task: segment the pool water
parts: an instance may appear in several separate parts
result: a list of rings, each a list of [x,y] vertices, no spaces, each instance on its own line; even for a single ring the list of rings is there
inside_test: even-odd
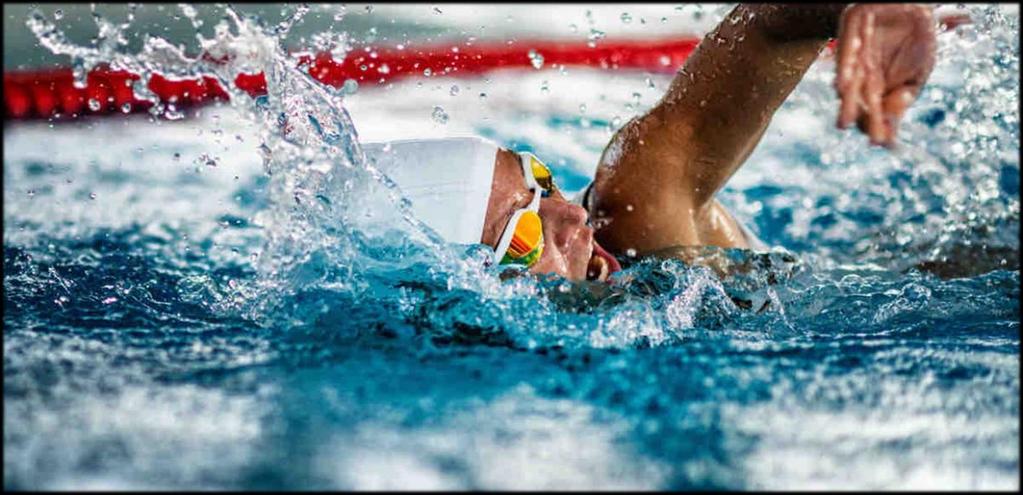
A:
[[[638,260],[609,286],[530,277],[501,280],[478,249],[436,245],[413,229],[382,230],[384,214],[367,207],[388,199],[357,195],[365,176],[347,154],[326,174],[289,156],[264,167],[266,132],[231,105],[208,107],[182,121],[130,116],[62,122],[4,123],[4,487],[8,489],[783,489],[1019,489],[1019,15],[979,4],[969,7],[975,23],[941,35],[938,67],[901,129],[902,146],[895,152],[869,148],[863,135],[835,130],[834,62],[820,60],[780,110],[757,150],[719,197],[773,251],[707,250],[746,268],[726,277],[673,260]],[[481,135],[545,158],[565,191],[582,190],[613,130],[655,103],[671,80],[665,75],[549,67],[534,71],[498,71],[479,78],[426,78],[359,90],[343,99],[361,142],[418,136]],[[324,193],[323,205],[303,200]]]

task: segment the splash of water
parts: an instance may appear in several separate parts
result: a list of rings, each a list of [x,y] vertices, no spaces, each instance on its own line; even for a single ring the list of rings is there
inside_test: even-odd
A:
[[[214,28],[213,37],[205,38],[198,30],[201,26],[192,7],[183,3],[179,7],[197,30],[198,55],[188,56],[184,48],[158,36],[146,35],[140,53],[127,52],[123,34],[130,26],[133,16],[118,26],[94,14],[99,31],[94,48],[71,44],[60,30],[36,10],[26,23],[45,48],[71,58],[77,79],[101,63],[140,75],[135,86],[140,97],[154,103],[155,114],[165,109],[147,88],[150,79],[158,74],[166,78],[214,77],[229,93],[232,106],[258,125],[265,170],[270,178],[268,191],[272,206],[258,214],[255,223],[265,228],[266,244],[258,266],[263,275],[256,287],[239,288],[254,305],[248,312],[255,317],[274,313],[272,304],[303,285],[326,285],[359,289],[362,272],[352,265],[372,249],[372,235],[395,235],[380,231],[380,222],[369,222],[356,213],[366,204],[386,205],[397,210],[406,227],[401,232],[422,247],[421,253],[439,252],[443,260],[446,250],[441,239],[411,214],[408,203],[395,183],[368,161],[359,144],[357,131],[343,103],[343,93],[315,81],[300,62],[301,52],[289,56],[282,45],[288,33],[310,9],[301,5],[276,26],[265,26],[258,17],[243,15],[230,6],[224,7],[224,17]],[[254,100],[232,84],[238,75],[263,73],[267,82],[267,94]],[[344,46],[343,39],[332,41]]]
[[[145,82],[156,73],[173,77],[213,76],[231,93],[231,104],[259,126],[271,206],[255,217],[267,241],[257,264],[262,275],[252,285],[233,288],[238,296],[225,298],[224,309],[240,309],[256,322],[279,317],[294,321],[315,319],[323,307],[339,309],[332,299],[371,297],[419,327],[444,336],[461,328],[484,328],[494,321],[502,321],[502,331],[524,346],[572,341],[588,346],[660,345],[681,340],[690,329],[736,322],[735,307],[771,308],[767,316],[750,316],[757,326],[793,329],[786,307],[794,305],[791,286],[773,287],[766,279],[781,276],[775,268],[756,268],[752,286],[738,278],[722,282],[711,274],[676,263],[638,265],[625,280],[593,300],[564,288],[563,281],[529,278],[503,281],[484,272],[485,249],[464,254],[434,238],[408,213],[399,189],[365,159],[354,126],[343,104],[344,93],[318,83],[282,47],[283,39],[305,12],[301,7],[281,24],[269,27],[228,7],[210,39],[196,33],[200,54],[193,57],[160,37],[148,36],[140,53],[128,53],[116,43],[100,50],[75,47],[39,15],[29,21],[43,45],[89,66],[102,62],[141,74]],[[801,280],[811,286],[831,286],[844,276],[847,265],[870,271],[877,267],[901,268],[942,257],[967,234],[961,234],[962,217],[981,226],[996,216],[1018,232],[1018,200],[999,194],[1005,208],[993,208],[967,192],[971,186],[983,191],[991,188],[1000,149],[990,144],[1018,137],[1018,115],[1007,112],[990,126],[983,123],[997,100],[1018,101],[1018,91],[1007,90],[1003,80],[1019,70],[1017,56],[994,57],[988,52],[1012,46],[1013,20],[985,10],[975,13],[978,40],[991,40],[982,53],[972,53],[953,38],[941,38],[947,64],[964,63],[976,80],[970,85],[949,89],[930,84],[920,99],[954,111],[934,129],[926,128],[926,117],[907,123],[904,142],[925,142],[925,147],[908,147],[888,161],[889,183],[876,183],[872,191],[848,191],[847,180],[815,184],[819,205],[806,205],[806,226],[813,249],[796,249],[813,270]],[[786,105],[817,109],[832,99],[825,71],[816,71]],[[849,211],[848,202],[863,201],[865,214],[882,212],[880,222],[863,221],[851,228],[827,228],[825,208]],[[397,208],[399,220],[414,227],[396,235],[379,232],[380,216],[365,216],[374,196]],[[861,143],[835,134],[820,141],[820,147],[848,157],[842,163],[874,161]],[[230,84],[239,73],[264,72],[269,93],[255,102]],[[581,326],[573,322],[580,308],[611,309]],[[965,143],[955,131],[964,121],[977,130]],[[407,281],[401,270],[412,267],[428,276]],[[806,162],[807,176],[825,160],[823,154]],[[809,103],[799,98],[816,97],[815,85],[830,93]],[[934,157],[956,156],[957,163]],[[1009,162],[1018,174],[1018,158]],[[940,89],[946,96],[933,101]],[[895,258],[916,251],[905,260]]]

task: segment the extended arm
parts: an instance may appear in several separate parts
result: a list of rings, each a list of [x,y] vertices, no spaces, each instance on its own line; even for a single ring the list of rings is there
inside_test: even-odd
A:
[[[907,103],[929,74],[930,67],[894,77],[885,63],[893,57],[913,55],[905,46],[916,41],[911,35],[892,41],[878,25],[881,20],[903,30],[904,22],[893,12],[900,8],[918,9],[922,6],[861,5],[847,9],[842,5],[738,5],[702,42],[679,71],[662,100],[646,114],[631,121],[612,138],[600,161],[589,206],[601,243],[619,254],[630,249],[642,254],[671,246],[711,244],[734,245],[734,239],[714,237],[718,224],[731,220],[712,198],[752,152],[779,106],[796,86],[830,38],[843,31],[839,46],[839,94],[843,101],[840,125],[857,122],[881,143],[894,136],[894,123]],[[886,89],[903,92],[885,101]],[[898,115],[876,121],[887,110]]]

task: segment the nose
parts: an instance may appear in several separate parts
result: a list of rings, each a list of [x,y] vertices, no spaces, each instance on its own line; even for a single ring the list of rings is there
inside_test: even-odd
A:
[[[585,226],[588,219],[588,211],[581,206],[558,199],[543,199],[541,202],[540,213],[546,230],[550,231],[544,235],[553,237],[554,242],[559,245],[563,245],[573,238],[576,230]]]

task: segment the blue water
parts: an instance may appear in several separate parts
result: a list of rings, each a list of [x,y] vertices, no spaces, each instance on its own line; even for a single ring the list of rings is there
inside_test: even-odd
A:
[[[768,253],[708,250],[745,267],[725,278],[675,260],[642,259],[609,286],[530,277],[504,280],[479,264],[482,252],[437,248],[415,236],[302,232],[283,255],[269,239],[294,234],[287,222],[320,218],[297,206],[275,210],[274,182],[262,168],[253,125],[228,107],[208,108],[190,120],[156,121],[140,117],[4,125],[4,485],[5,489],[174,488],[276,489],[531,488],[761,489],[798,488],[1019,488],[1019,348],[1020,344],[1018,18],[976,6],[976,26],[942,39],[941,63],[906,123],[900,152],[869,149],[864,137],[832,129],[836,104],[829,85],[833,67],[821,61],[782,108],[760,146],[720,198],[775,251]],[[350,100],[353,120],[365,140],[390,130],[373,120],[402,119],[441,134],[457,126],[545,156],[568,191],[583,188],[617,115],[624,120],[653,103],[669,79],[632,74],[576,70],[567,75],[501,73],[488,79],[359,90]],[[453,119],[442,127],[429,120],[429,109],[440,100]],[[292,255],[279,274],[266,272],[269,256]],[[462,85],[461,98],[446,97],[450,84]],[[550,95],[534,90],[549,77]],[[385,106],[402,94],[404,109]],[[572,97],[589,103],[585,114]]]

